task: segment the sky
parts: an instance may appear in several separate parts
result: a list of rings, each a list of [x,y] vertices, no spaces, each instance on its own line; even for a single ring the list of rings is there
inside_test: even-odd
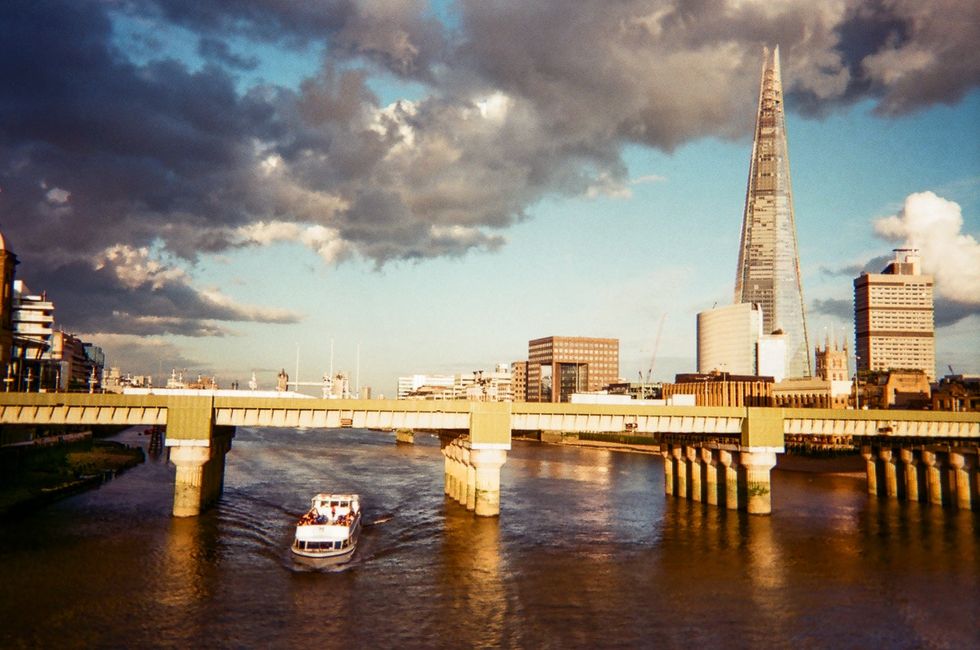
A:
[[[253,374],[267,388],[280,368],[315,382],[331,367],[378,394],[392,395],[398,374],[466,372],[526,358],[528,340],[549,335],[615,337],[621,341],[621,376],[666,379],[695,369],[695,313],[732,300],[763,46],[780,45],[798,242],[811,347],[830,333],[853,342],[852,281],[862,270],[880,271],[896,246],[916,245],[936,283],[937,371],[980,374],[980,11],[972,0],[690,1],[525,1],[283,0],[10,0],[0,8],[0,232],[20,260],[16,277],[54,301],[58,326],[104,348],[108,365],[163,380],[172,368],[243,383]]]

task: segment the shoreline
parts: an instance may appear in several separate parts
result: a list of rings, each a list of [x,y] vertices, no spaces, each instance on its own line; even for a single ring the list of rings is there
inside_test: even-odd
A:
[[[67,497],[96,488],[130,468],[145,462],[145,452],[141,446],[133,446],[114,441],[94,439],[81,443],[60,443],[36,445],[34,450],[22,451],[25,455],[19,459],[20,470],[14,478],[0,487],[0,520],[17,517]]]

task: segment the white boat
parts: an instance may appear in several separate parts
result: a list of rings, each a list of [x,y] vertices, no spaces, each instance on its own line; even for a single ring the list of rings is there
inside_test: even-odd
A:
[[[350,559],[356,547],[361,527],[361,514],[358,494],[331,494],[321,493],[313,496],[310,509],[297,523],[295,537],[291,549],[294,554],[305,558],[326,559],[344,562]]]

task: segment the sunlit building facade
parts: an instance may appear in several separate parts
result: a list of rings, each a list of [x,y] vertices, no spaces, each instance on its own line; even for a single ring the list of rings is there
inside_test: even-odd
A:
[[[895,249],[896,258],[879,274],[864,273],[854,280],[854,296],[857,367],[858,371],[922,370],[930,382],[935,380],[935,345],[933,276],[921,274],[919,252],[914,249]]]
[[[527,373],[527,402],[568,402],[574,393],[599,391],[606,386],[617,381],[619,377],[619,340],[611,338],[570,337],[552,336],[529,341]]]

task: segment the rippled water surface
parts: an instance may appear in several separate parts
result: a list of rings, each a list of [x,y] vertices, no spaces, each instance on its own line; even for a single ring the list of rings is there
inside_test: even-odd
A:
[[[661,460],[656,456],[516,442],[502,471],[501,518],[477,519],[443,495],[442,459],[437,438],[418,436],[416,446],[395,445],[392,434],[362,431],[239,430],[227,463],[225,494],[219,504],[198,519],[171,518],[173,468],[160,455],[94,491],[67,499],[28,517],[3,523],[0,532],[0,645],[4,647],[487,647],[554,648],[587,647],[980,647],[980,516],[974,513],[868,499],[860,478],[775,471],[773,516],[754,517],[664,497]],[[362,494],[366,525],[353,561],[341,568],[313,569],[295,563],[288,551],[294,524],[316,491],[354,491]],[[146,443],[131,430],[123,438]]]

